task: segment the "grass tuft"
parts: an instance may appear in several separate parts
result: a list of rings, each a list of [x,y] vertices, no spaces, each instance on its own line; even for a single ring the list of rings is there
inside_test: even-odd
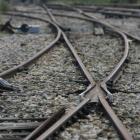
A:
[[[5,1],[1,1],[0,4],[0,11],[4,11],[2,12],[7,11],[11,9],[11,7],[9,3]]]

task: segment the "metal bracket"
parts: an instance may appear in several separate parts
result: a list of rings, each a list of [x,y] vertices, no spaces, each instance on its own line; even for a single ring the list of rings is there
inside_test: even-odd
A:
[[[101,86],[102,89],[106,92],[108,100],[110,101],[108,102],[113,102],[113,96],[109,91],[107,88],[106,84],[104,83],[102,83]]]
[[[26,24],[22,24],[21,26],[17,27],[13,27],[10,22],[11,22],[12,18],[10,20],[5,23],[5,24],[0,26],[0,30],[3,31],[8,31],[9,33],[13,33],[15,32],[11,29],[17,29],[19,33],[39,33],[39,26],[37,25],[33,25],[31,26],[30,24],[30,26]]]
[[[9,91],[14,91],[12,90],[16,91],[20,91],[23,90],[19,87],[11,84],[4,80],[5,79],[0,78],[0,92]]]

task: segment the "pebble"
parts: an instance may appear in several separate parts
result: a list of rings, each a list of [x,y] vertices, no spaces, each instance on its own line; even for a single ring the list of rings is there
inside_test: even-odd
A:
[[[17,20],[18,17],[14,17],[13,19],[12,17],[12,22],[11,24],[16,27],[17,26],[22,24],[22,22],[27,22],[25,23],[31,25],[35,25],[39,24],[40,26],[40,34],[36,35],[37,34],[29,34],[25,35],[21,34],[11,34],[13,35],[6,34],[4,35],[0,34],[0,38],[3,40],[0,40],[0,60],[1,58],[0,65],[1,65],[0,69],[0,73],[2,73],[2,72],[20,64],[24,61],[28,60],[31,57],[35,55],[35,54],[43,49],[52,42],[55,38],[55,34],[54,34],[50,32],[49,34],[45,34],[43,31],[47,29],[52,30],[47,23],[43,22],[35,22],[35,20],[28,20],[25,18],[21,18],[21,21],[18,20],[18,23]],[[1,22],[5,23],[5,22],[11,18],[11,16],[3,16]],[[46,44],[44,44],[44,39],[46,42]],[[25,45],[22,45],[23,44]]]
[[[115,100],[115,101],[117,104],[117,106],[112,108],[114,109],[118,108],[119,118],[123,120],[123,124],[127,127],[128,131],[131,132],[131,133],[135,140],[136,139],[138,135],[140,123],[139,121],[140,111],[139,113],[140,108],[139,103],[140,105],[139,99],[140,93],[135,94],[133,93],[128,93],[130,94],[124,93],[116,93],[118,94],[114,94]],[[139,71],[139,64],[130,64],[125,70],[130,69],[131,72],[130,73],[124,72],[123,76],[121,76],[120,80],[113,86],[117,89],[119,89],[131,91],[134,91],[139,90],[139,80],[135,80],[135,76],[133,79],[133,73],[136,73],[134,72]],[[130,48],[129,52],[130,50],[129,54],[128,59],[132,61],[133,62],[137,62],[138,60],[137,53],[139,53],[139,43],[136,43],[132,42],[130,46],[131,50]],[[124,89],[124,85],[126,85],[125,80],[130,82],[127,82],[127,86],[125,86],[125,89]]]
[[[114,38],[113,38],[109,35],[108,34],[100,36],[96,36],[89,34],[86,35],[76,36],[71,35],[70,38],[70,42],[71,40],[72,44],[78,52],[82,52],[79,55],[82,60],[84,64],[87,68],[90,73],[96,82],[101,82],[111,71],[119,61],[121,58],[123,54],[120,50],[123,50],[124,47],[120,39]],[[119,52],[118,54],[118,50]],[[114,42],[116,43],[113,43]],[[117,46],[119,47],[116,47]]]
[[[0,97],[2,102],[1,103],[5,109],[4,108],[0,116],[1,117],[10,117],[8,116],[15,117],[39,117],[39,115],[48,117],[53,113],[59,108],[64,105],[66,108],[66,112],[70,112],[68,111],[73,107],[75,107],[75,102],[78,98],[78,94],[74,94],[70,95],[70,94],[66,97],[64,96],[63,98],[62,93],[66,94],[70,92],[73,92],[81,88],[84,89],[86,88],[86,85],[79,83],[73,82],[76,80],[86,80],[81,71],[77,71],[77,67],[73,65],[71,68],[72,64],[72,60],[74,59],[68,49],[61,44],[57,46],[41,58],[34,64],[30,67],[29,66],[28,74],[21,73],[17,73],[17,75],[11,78],[7,79],[9,83],[14,83],[16,86],[17,84],[24,89],[20,92],[15,92],[15,91],[7,93],[5,94],[11,94],[15,95],[18,94],[22,94],[26,96],[11,96],[11,98],[8,96],[3,97],[3,96]],[[8,104],[13,104],[10,106],[6,106],[8,105],[4,102],[8,99]],[[58,60],[57,62],[58,58],[62,58],[59,61]],[[61,54],[59,56],[56,54]],[[44,80],[42,81],[40,83],[40,80]],[[21,115],[21,111],[22,109],[22,113]],[[55,53],[56,55],[54,56]],[[46,61],[43,60],[48,60]]]
[[[105,123],[108,124],[111,122],[109,120],[105,120]]]
[[[104,33],[103,28],[94,28],[94,34],[97,35],[103,35]]]
[[[78,135],[74,135],[73,138],[73,140],[80,140],[80,136]]]
[[[19,73],[15,76],[7,80],[24,88],[20,94],[25,94],[27,97],[11,96],[11,100],[7,97],[0,97],[1,103],[4,108],[0,114],[0,118],[5,117],[43,117],[47,117],[51,115],[62,105],[66,105],[66,114],[70,109],[75,107],[75,102],[79,95],[74,93],[66,96],[63,96],[70,92],[73,92],[79,89],[85,89],[87,85],[74,82],[76,80],[86,80],[82,73],[74,63],[74,58],[66,47],[61,43],[54,48],[28,69],[28,74],[23,73]],[[85,21],[77,20],[70,20],[67,18],[62,19],[57,17],[56,20],[65,26],[70,27],[72,30],[69,35],[71,42],[77,51],[80,57],[97,83],[98,82],[102,81],[110,72],[119,61],[123,54],[122,51],[124,49],[124,45],[119,37],[117,38],[106,34],[101,36],[93,36],[93,24]],[[2,48],[1,60],[0,64],[2,65],[0,72],[14,66],[29,58],[42,49],[54,39],[54,35],[43,24],[41,28],[46,28],[46,34],[42,33],[37,37],[34,35],[19,35],[21,36],[13,35],[11,36],[7,35],[1,37],[5,47]],[[87,118],[86,120],[80,120],[64,131],[60,133],[57,139],[72,140],[94,139],[99,140],[121,140],[110,122],[105,116],[100,114],[103,111],[100,107],[100,111],[93,109],[91,114]],[[139,122],[140,108],[139,103],[140,95],[131,93],[131,94],[117,93],[113,95],[115,100],[116,105],[112,107],[117,115],[124,123],[134,138],[140,138],[139,131],[140,120]],[[132,78],[132,73],[140,70],[139,65],[135,66],[130,65],[128,69],[126,67],[126,74],[120,78],[120,80],[115,84],[115,88],[123,88],[130,90],[139,89],[139,78]],[[129,59],[133,61],[138,61],[139,49],[139,45],[131,42]],[[123,25],[122,29],[127,28],[127,22],[122,23],[122,20],[109,20],[110,23],[116,25]],[[11,66],[8,68],[9,59],[8,61],[9,55],[16,59],[11,61]],[[13,20],[13,25],[20,24],[14,22],[17,19]],[[103,15],[93,13],[99,16],[100,19]],[[4,16],[4,21],[7,20],[8,16]],[[17,92],[11,92],[8,94],[17,94]],[[11,50],[6,54],[6,49]],[[70,12],[71,16],[76,13]],[[129,25],[129,27],[134,27],[134,25]],[[16,52],[21,51],[20,55]],[[8,39],[10,43],[6,43]],[[35,51],[31,51],[34,47]],[[127,74],[131,72],[131,76]],[[10,47],[12,43],[13,48]],[[5,103],[6,99],[9,101]],[[36,22],[37,24],[41,22]],[[25,55],[26,50],[27,54]]]

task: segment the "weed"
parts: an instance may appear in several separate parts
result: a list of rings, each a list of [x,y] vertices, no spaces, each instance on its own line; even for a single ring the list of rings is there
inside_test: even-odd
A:
[[[9,3],[5,1],[1,1],[0,4],[0,11],[7,11],[11,9],[11,7]]]

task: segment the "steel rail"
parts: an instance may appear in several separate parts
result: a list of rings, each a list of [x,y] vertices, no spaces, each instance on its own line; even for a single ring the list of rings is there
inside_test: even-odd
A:
[[[113,28],[111,29],[118,33],[124,38],[125,44],[125,48],[124,55],[120,62],[118,63],[116,68],[111,72],[109,76],[104,79],[105,80],[101,82],[101,86],[106,92],[107,93],[109,94],[107,95],[111,95],[109,91],[108,91],[106,86],[107,82],[112,81],[114,80],[114,82],[119,75],[120,77],[121,70],[123,66],[123,65],[125,62],[125,60],[127,57],[129,46],[128,48],[129,44],[128,46],[128,41],[125,35],[119,30]],[[72,18],[84,19],[90,21],[96,22],[105,25],[100,21],[95,19],[93,20],[94,19],[90,20],[92,19],[87,19],[79,17],[68,16],[64,15],[64,16]],[[80,9],[77,9],[73,7],[69,6],[67,7],[70,7],[75,10],[78,11],[80,11]],[[87,14],[83,12],[83,11],[80,13],[82,13]]]
[[[74,49],[69,41],[66,42],[71,46],[70,49],[71,50],[73,55],[74,55],[75,59],[77,60],[80,67],[84,73],[85,75],[91,83],[92,87],[93,85],[94,87],[95,83],[93,79],[87,70],[80,58],[77,54],[76,50]],[[29,63],[31,63],[29,59],[27,62],[25,62],[22,64],[16,67],[11,70],[5,72],[1,74],[0,73],[0,77],[4,77],[5,75],[5,77],[10,73],[11,75],[11,71],[14,71],[15,73],[15,69],[17,72],[18,69],[24,66],[24,67],[29,65]],[[18,14],[6,13],[2,13],[6,15],[11,15],[23,17],[27,17],[31,18],[31,16],[26,16],[22,14]],[[51,22],[52,23],[56,26],[58,27],[56,28],[59,28],[59,30],[58,30],[60,35],[61,35],[63,31],[56,25],[55,23]],[[40,18],[34,17],[34,19],[38,19]],[[46,21],[47,20],[41,19],[42,21]],[[65,35],[65,39],[67,39],[68,40],[66,36]],[[57,40],[58,42],[59,37]],[[48,48],[47,49],[48,51]],[[34,59],[33,60],[34,62]]]
[[[63,34],[65,39],[67,40],[66,43],[67,41],[67,45],[71,46],[69,48],[74,56],[76,60],[77,60],[80,67],[84,73],[86,77],[87,77],[90,82],[91,83],[83,93],[86,93],[90,90],[95,86],[95,82],[91,76],[82,62],[80,58],[77,54],[76,50],[74,49],[69,41],[65,35]],[[23,17],[27,17],[31,18],[31,16],[27,16],[22,14],[14,14],[10,13],[6,12],[8,13],[2,13],[6,15],[18,16]],[[9,74],[9,71],[7,72],[8,71],[4,72],[4,75],[2,72],[2,77],[3,75],[6,76]],[[63,32],[61,29],[59,29],[57,25],[56,25],[58,29],[60,32],[61,35]],[[20,68],[21,66],[20,64],[16,70]],[[35,19],[39,19],[37,17],[33,17]],[[42,19],[40,19],[44,21],[46,20]],[[11,75],[11,70],[10,73]],[[55,26],[55,23],[54,24]]]
[[[120,6],[125,6],[123,5],[127,6],[133,6],[131,7],[136,6],[140,6],[139,4],[128,4],[118,3],[104,4],[99,3],[101,4],[84,4],[80,3],[82,4],[78,3],[74,3],[69,5],[72,5],[70,6],[77,7],[75,6],[80,7],[78,6],[87,7],[99,7],[97,6],[104,7],[110,7],[108,8],[112,7],[115,8],[113,7],[117,8],[115,7],[120,8],[125,8]],[[47,5],[50,7],[57,7],[63,4],[64,3],[58,4],[53,4],[49,3],[47,4],[46,2],[46,6]],[[119,6],[121,7],[117,7],[117,5]],[[126,7],[125,9],[127,9]]]
[[[92,97],[96,96],[97,93],[99,97],[99,99],[103,105],[103,101],[105,102],[107,100],[104,99],[104,95],[97,92],[99,88],[98,87],[97,85],[96,88],[95,88],[91,90],[90,91],[86,96],[86,98],[76,107],[78,108],[76,108],[67,114],[65,115],[67,116],[64,116],[63,124],[66,122],[75,115],[77,115],[78,111],[83,108],[86,104],[87,103],[91,100]],[[49,137],[51,135],[62,126],[62,123],[58,123],[60,124],[56,126],[55,124],[55,129],[54,127],[52,132],[51,130],[51,134],[50,132]],[[130,140],[130,138],[129,133],[127,133],[126,129],[123,133],[129,134],[128,135]],[[50,131],[50,129],[52,129],[52,126],[51,128],[47,130],[48,131]],[[64,35],[65,39],[67,39],[66,35],[65,37]],[[126,134],[122,134],[123,136]],[[121,129],[120,132],[122,132]],[[104,100],[101,99],[103,98]],[[73,112],[72,114],[70,113]],[[73,51],[74,53],[74,50]],[[112,115],[112,112],[111,113]],[[115,113],[114,114],[115,116]]]
[[[128,36],[135,40],[140,41],[140,37],[139,39],[138,37],[127,32],[123,30],[120,30],[120,29],[108,24],[109,23],[104,22],[100,20],[98,20],[98,23],[99,21],[101,25],[102,24],[110,28],[115,29],[122,32]],[[82,20],[82,17],[84,21],[84,17],[72,16],[64,14],[53,13],[54,16],[63,16],[71,18],[79,18],[80,19],[81,18]],[[97,20],[98,19],[93,16],[89,15],[89,14],[84,12],[83,15],[84,15],[89,18],[86,19],[85,17],[85,20],[89,20],[93,19],[95,23],[95,18],[97,22]],[[36,12],[22,11],[16,10],[16,12],[20,12],[31,13],[46,14],[45,13],[41,12]],[[73,11],[74,11],[74,10],[79,12],[79,13],[82,13],[82,10],[81,12],[79,10],[75,9],[66,8],[64,9],[70,11],[68,10]]]
[[[105,112],[111,121],[111,123],[112,121],[114,125],[117,130],[121,136],[122,139],[127,140],[133,140],[132,136],[131,136],[129,131],[127,130],[123,124],[119,119],[111,108],[108,103],[105,99],[106,98],[102,97],[102,96],[99,92],[99,99],[102,106],[105,111]]]
[[[121,13],[117,12],[103,11],[95,11],[98,13],[101,13],[106,16],[104,17],[107,17],[107,15],[112,17],[123,18],[131,17],[134,18],[138,18],[139,20],[140,16],[140,15],[135,14]]]
[[[106,27],[108,27],[114,30],[118,30],[116,31],[121,32],[127,35],[135,40],[140,41],[140,38],[137,37],[131,34],[130,34],[127,32],[114,27],[106,23],[105,25],[104,22],[97,20],[94,18],[95,19],[88,17],[89,18],[84,17],[74,16],[62,14],[53,13],[54,16],[61,16],[71,18],[75,18],[83,20],[85,20],[93,22],[99,23],[105,26]]]
[[[117,9],[111,8],[113,9],[109,8],[103,8],[99,7],[95,8],[87,7],[87,8],[80,6],[76,6],[74,7],[79,8],[86,12],[88,12],[101,13],[107,15],[111,15],[123,17],[127,17],[140,18],[140,15],[138,14],[131,14],[125,13],[115,12],[113,11],[119,11],[119,9]],[[61,5],[57,5],[60,7],[52,6],[48,6],[49,8],[53,8],[61,10],[61,9],[66,10],[71,10],[67,8],[66,8]],[[120,9],[120,11],[125,12],[140,13],[140,10],[130,10],[130,11],[126,9]],[[113,12],[109,12],[112,10]]]
[[[107,7],[103,7],[99,5],[100,6],[92,6],[88,5],[90,6],[86,5],[88,6],[82,5],[71,5],[77,8],[79,8],[83,10],[85,9],[89,10],[87,9],[92,10],[92,9],[95,10],[102,10],[111,11],[115,11],[128,12],[133,12],[131,13],[135,12],[133,13],[137,12],[140,12],[140,10],[138,9],[131,9],[121,8],[117,8],[113,7],[115,8]],[[51,7],[52,6],[53,8],[53,5],[48,6],[50,5],[47,6]]]
[[[117,7],[119,8],[113,7],[114,8],[110,7],[105,7],[98,5],[100,6],[90,5],[78,5],[70,4],[71,6],[82,9],[84,12],[84,8],[86,10],[92,10],[90,11],[95,10],[99,10],[114,11],[129,12],[133,12],[131,13],[135,12],[133,13],[137,12],[140,12],[140,10],[138,9],[131,9],[121,8]],[[62,7],[62,4],[56,4],[58,5],[54,4],[48,4],[49,9],[50,8],[55,8],[62,9],[65,7]]]
[[[115,114],[110,107],[105,99],[103,95],[104,95],[104,94],[100,88],[101,85],[102,90],[103,88],[107,93],[109,92],[106,87],[106,84],[111,78],[116,77],[118,73],[121,69],[127,57],[128,53],[129,46],[128,43],[127,38],[124,34],[117,30],[113,30],[116,32],[120,34],[122,34],[120,35],[124,38],[125,44],[125,49],[124,54],[122,58],[115,68],[109,75],[109,76],[105,78],[103,82],[102,81],[100,86],[99,85],[96,91],[98,94],[99,99],[105,111],[113,123],[116,128],[123,139],[127,140],[131,139],[129,140],[133,139],[132,137],[122,123]]]
[[[70,8],[74,10],[79,12],[81,14],[87,17],[95,20],[101,24],[106,26],[114,30],[119,30],[117,31],[121,32],[134,39],[140,41],[140,38],[137,37],[133,35],[128,33],[128,32],[121,30],[115,27],[110,25],[107,23],[100,20],[93,16],[92,16],[89,14],[85,12],[80,9],[74,8],[76,7],[72,7],[69,5],[65,5],[65,6]]]
[[[90,82],[90,85],[86,88],[88,89],[80,94],[85,94],[95,86],[95,82],[85,66],[78,55],[76,51],[72,45],[69,41],[67,37],[63,31],[61,30],[62,35],[65,41],[65,42],[73,55],[77,61],[82,70],[84,74]],[[48,13],[48,14],[53,22],[60,25],[57,21],[56,23],[56,21],[51,13],[48,8],[48,6],[47,8],[45,4],[43,7]],[[82,98],[81,96],[80,98]]]
[[[92,9],[93,10],[87,9],[82,9],[86,12],[92,12],[97,13],[101,13],[105,15],[111,15],[123,17],[129,17],[136,18],[140,18],[140,15],[138,14],[131,14],[125,13],[113,12],[115,11],[112,12],[100,10],[98,10],[94,9],[96,10]],[[139,10],[139,12],[140,12],[140,11]]]
[[[72,45],[69,41],[67,37],[63,31],[61,29],[61,32],[65,41],[73,55],[77,61],[81,68],[84,73],[90,82],[92,86],[95,86],[95,82],[92,77],[83,63],[78,55],[76,51]],[[43,7],[48,13],[48,14],[53,22],[57,24],[60,24],[57,22],[56,21],[51,13],[48,8],[44,5]]]
[[[102,89],[100,84],[98,84],[96,90],[97,95],[98,93],[99,100],[105,112],[105,113],[109,118],[109,119],[113,124],[116,129],[119,133],[122,139],[127,140],[133,140],[132,136],[130,134],[123,124],[119,119],[112,109],[111,108],[108,103],[105,99],[103,95],[104,93],[104,91]]]
[[[126,8],[126,9],[129,8],[140,9],[140,4],[134,4],[120,3],[115,3],[107,4],[103,3],[105,4],[74,4],[73,7],[74,5],[81,6],[81,5],[84,6],[82,5],[87,6],[94,6],[107,7],[113,7]],[[52,5],[60,5],[58,4],[49,4]]]
[[[34,140],[46,130],[43,129],[48,129],[45,127],[50,127],[55,121],[59,120],[59,118],[63,115],[65,111],[65,107],[60,108],[57,112],[56,112],[49,118],[45,121],[31,133],[26,137],[22,140]]]
[[[130,8],[140,9],[140,5],[138,4],[127,4],[117,3],[113,3],[111,4],[94,4],[94,6],[99,6],[99,5],[104,7],[108,6],[106,7],[117,7]]]
[[[51,138],[54,133],[59,131],[61,128],[65,127],[66,123],[71,119],[71,120],[74,119],[75,116],[77,116],[79,110],[81,110],[90,100],[90,98],[87,98],[85,99],[72,110],[58,121],[52,126],[48,129],[41,135],[35,140],[45,140],[49,138]]]
[[[129,46],[127,38],[122,32],[116,30],[117,32],[121,34],[124,39],[125,43],[125,48],[123,56],[119,63],[118,63],[116,67],[104,80],[104,82],[106,82],[111,79],[113,80],[116,76],[116,73],[117,75],[122,68],[128,55]]]
[[[91,83],[83,93],[89,92],[93,87],[94,85],[95,87],[95,83],[90,75],[86,69],[86,68],[83,64],[81,60],[74,49],[74,48],[71,47],[71,49],[73,53],[74,56],[79,63],[79,64],[81,68],[84,72],[85,74],[86,72],[86,75]],[[5,72],[0,75],[5,78],[5,77],[9,77],[10,74],[10,76],[14,74],[18,71],[18,69],[24,66],[25,68],[25,66],[29,66],[30,62],[31,64],[33,60],[34,63],[34,61],[32,58],[31,61],[27,60],[29,61],[25,62],[17,67]],[[46,22],[46,20],[35,17],[28,16],[20,14],[2,13],[6,15],[8,15],[17,16],[29,18],[36,19],[38,19]],[[62,33],[62,30],[59,29],[57,25],[56,26],[54,22],[53,25],[55,25],[57,28],[59,32],[59,38]],[[79,109],[81,109],[88,101],[89,103],[90,98],[88,98],[88,99],[85,103],[85,100],[83,106],[81,105]],[[58,36],[57,38],[57,42],[59,40]],[[49,21],[49,23],[53,23],[51,22]],[[69,41],[68,44],[70,44]],[[74,113],[76,113],[75,110]],[[66,40],[66,35],[65,38]],[[78,113],[78,110],[77,111]]]
[[[83,107],[87,102],[91,100],[91,98],[95,98],[96,94],[98,95],[100,101],[103,106],[104,109],[109,116],[112,121],[115,125],[115,126],[119,132],[123,139],[128,140],[133,140],[132,136],[131,136],[127,130],[121,122],[116,115],[109,106],[106,100],[105,101],[104,92],[101,88],[100,85],[101,84],[97,85],[96,86],[96,87],[90,91],[90,93],[86,95],[86,98],[75,108],[67,114],[59,121],[51,127],[45,132],[40,136],[36,139],[39,140],[43,140],[47,139],[52,136],[54,132],[58,131],[62,125],[64,125],[68,119],[69,119],[74,115],[76,115],[73,113],[77,112],[77,108],[78,109],[78,111],[81,106]],[[125,54],[127,57],[128,49],[128,44],[126,36],[122,33],[121,33],[116,30],[113,30],[122,36],[124,38],[125,42],[125,48],[124,55],[123,57],[113,71],[111,72],[110,77],[113,75],[115,75],[120,66],[120,64],[123,64],[123,60],[125,59]],[[68,41],[65,34],[63,33],[62,33],[65,40],[66,41]]]
[[[47,9],[44,3],[43,5],[39,5],[40,7],[45,8],[46,8],[46,12],[52,17],[49,18],[53,19],[53,21],[56,25],[60,27],[60,29],[62,29],[64,31],[69,30],[71,29],[68,29],[64,27],[63,27],[57,22],[53,16],[51,16],[50,11],[49,12],[48,7]]]
[[[20,68],[24,68],[29,66],[35,62],[37,60],[48,51],[55,45],[60,38],[61,36],[61,32],[58,27],[57,25],[52,22],[48,20],[45,20],[41,18],[30,16],[26,16],[22,14],[14,14],[8,13],[4,13],[2,14],[16,16],[25,17],[27,18],[39,20],[50,24],[53,25],[54,29],[55,27],[57,31],[57,35],[54,41],[52,42],[45,48],[32,57],[30,58],[26,61],[22,63],[17,66],[15,66],[15,67],[5,71],[1,73],[0,72],[0,77],[5,78],[6,78],[10,77],[18,72]]]
[[[87,18],[80,17],[74,16],[65,15],[59,14],[54,14],[52,15],[59,16],[63,16],[71,18],[77,18],[82,20],[86,20],[91,22],[95,22],[100,23],[95,20]],[[106,90],[107,92],[107,89],[105,87],[107,86],[103,86],[104,85],[106,85],[102,83],[103,88],[104,87]],[[108,81],[107,79],[106,81]],[[102,24],[102,23],[101,22],[101,24]],[[120,34],[121,34],[121,33],[120,32]],[[121,68],[120,67],[120,69],[121,69]],[[115,77],[115,76],[114,75],[114,77]],[[111,78],[111,77],[110,76],[110,78]],[[113,79],[113,78],[112,77],[112,79]],[[109,92],[110,91],[108,91],[108,92]]]
[[[74,56],[79,63],[80,66],[84,73],[86,73],[87,78],[88,78],[91,83],[83,93],[86,93],[90,91],[93,87],[94,85],[95,87],[95,83],[89,73],[86,68],[83,64],[81,60],[74,49],[74,47],[73,49],[71,45],[71,49],[72,51]],[[29,17],[29,18],[32,16],[27,16],[19,14],[4,13],[4,14],[9,15],[11,15],[23,17]],[[82,105],[81,105],[79,109],[81,109],[88,101],[89,103],[90,98],[87,98],[89,99],[85,102],[84,100],[85,103]],[[7,75],[8,73],[9,75],[8,71],[7,74],[6,72],[4,76],[6,77]],[[16,70],[21,67],[21,65],[16,69]],[[58,30],[61,31],[60,34],[62,33],[62,30]],[[11,76],[11,72],[10,70],[10,74]],[[69,41],[68,44],[70,44]],[[75,110],[74,113],[76,113]],[[66,40],[66,35],[65,38]],[[70,115],[71,117],[71,112]],[[55,23],[54,24],[55,26]],[[78,110],[77,111],[78,113]],[[68,119],[69,121],[69,118]]]

